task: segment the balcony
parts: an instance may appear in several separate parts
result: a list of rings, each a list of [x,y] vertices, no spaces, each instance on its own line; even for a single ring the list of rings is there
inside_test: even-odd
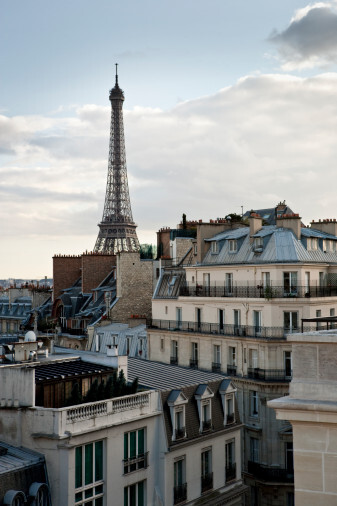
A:
[[[190,359],[190,367],[196,369],[198,368],[198,359]]]
[[[180,427],[175,430],[175,438],[176,440],[185,438],[186,430],[185,432],[185,427]]]
[[[221,372],[221,363],[216,362],[212,362],[212,372],[219,373]]]
[[[227,365],[227,374],[231,376],[236,376],[237,374],[237,367],[234,365]]]
[[[306,298],[315,297],[319,298],[324,297],[337,297],[337,286],[294,286],[290,287],[280,286],[273,286],[253,285],[255,286],[244,285],[228,286],[230,287],[211,285],[207,286],[193,285],[180,286],[180,296],[189,297],[223,297],[246,298],[261,298],[269,300],[275,298]]]
[[[236,478],[236,463],[231,463],[233,464],[226,465],[226,484],[231,481],[235,480]]]
[[[148,452],[146,452],[146,453],[138,455],[136,457],[125,459],[123,461],[124,471],[124,475],[129,473],[140,469],[144,469],[148,467]]]
[[[268,369],[252,368],[248,368],[247,374],[248,378],[250,378],[265,381],[291,381],[291,372],[283,369]]]
[[[258,338],[268,340],[285,340],[285,335],[292,333],[299,332],[302,330],[298,327],[289,328],[279,327],[272,327],[258,326],[260,327],[245,325],[223,324],[201,322],[201,323],[189,321],[182,321],[179,329],[177,328],[175,320],[165,320],[153,319],[152,324],[150,328],[173,331],[176,332],[191,332],[203,334],[208,334],[243,337]],[[303,329],[304,332],[309,331],[316,330],[316,326],[305,325]]]
[[[170,364],[173,365],[178,365],[178,357],[176,356],[171,356],[170,359]]]
[[[201,492],[203,493],[213,488],[213,473],[208,473],[206,474],[201,476]]]
[[[174,490],[174,505],[179,504],[187,499],[187,483],[183,483],[183,484],[175,486],[173,490]]]
[[[248,473],[252,474],[255,478],[264,482],[290,483],[294,483],[294,471],[283,468],[274,468],[251,461],[248,461]]]
[[[233,413],[229,413],[231,414],[227,414],[226,421],[226,425],[229,425],[235,423],[235,414]]]
[[[210,419],[208,420],[206,420],[202,422],[202,430],[203,432],[210,431],[212,428],[212,424]]]

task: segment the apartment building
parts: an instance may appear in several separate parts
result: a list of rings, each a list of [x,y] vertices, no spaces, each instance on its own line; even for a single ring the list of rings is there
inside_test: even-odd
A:
[[[130,506],[191,504],[220,505],[240,506],[244,504],[245,487],[241,477],[241,424],[235,400],[235,388],[231,381],[217,374],[188,371],[176,366],[153,364],[139,358],[133,359],[131,379],[139,378],[140,392],[95,401],[83,400],[81,404],[74,403],[74,385],[78,385],[78,392],[84,396],[95,382],[106,385],[114,370],[123,370],[128,377],[127,356],[116,356],[112,343],[108,353],[79,351],[77,356],[69,349],[57,348],[57,354],[42,358],[0,366],[0,438],[8,444],[25,446],[44,455],[48,471],[51,499],[54,506],[75,505],[108,506],[112,504]],[[35,344],[30,341],[21,345],[31,347]]]
[[[153,315],[152,328],[148,330],[148,357],[153,360],[229,374],[236,386],[240,415],[245,425],[243,445],[243,468],[246,484],[250,486],[250,505],[293,505],[293,486],[292,430],[289,422],[276,420],[275,415],[267,405],[267,401],[287,394],[292,373],[292,345],[286,339],[287,334],[299,331],[301,320],[334,315],[337,307],[337,221],[312,222],[310,227],[303,227],[299,215],[285,211],[287,206],[279,206],[275,209],[264,210],[268,225],[263,225],[265,218],[254,212],[249,215],[249,226],[238,228],[233,227],[204,240],[206,253],[200,261],[188,266],[163,269],[153,298],[152,311]],[[308,322],[303,328],[310,329]],[[314,328],[321,325],[317,321]]]

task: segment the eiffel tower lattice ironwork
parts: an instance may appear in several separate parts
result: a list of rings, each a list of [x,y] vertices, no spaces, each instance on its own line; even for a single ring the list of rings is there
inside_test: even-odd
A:
[[[98,224],[99,228],[99,232],[94,249],[95,252],[109,253],[114,254],[121,251],[125,251],[134,252],[139,250],[139,243],[136,231],[137,226],[133,220],[130,201],[128,183],[125,149],[123,118],[123,110],[124,94],[118,84],[117,63],[116,68],[115,86],[110,90],[109,99],[111,102],[111,117],[108,170],[105,200],[102,221]]]

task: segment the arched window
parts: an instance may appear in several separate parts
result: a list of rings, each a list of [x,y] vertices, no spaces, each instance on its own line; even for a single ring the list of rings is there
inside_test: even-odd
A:
[[[30,486],[29,491],[29,496],[32,501],[31,504],[33,506],[50,506],[50,496],[48,484],[35,482]]]
[[[8,491],[7,491],[4,497],[4,503],[3,501],[4,506],[24,506],[26,499],[25,495],[22,491],[10,490]]]

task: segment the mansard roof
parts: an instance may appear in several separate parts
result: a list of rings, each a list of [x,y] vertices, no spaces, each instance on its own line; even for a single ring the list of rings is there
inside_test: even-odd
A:
[[[291,229],[269,225],[263,227],[254,234],[253,238],[263,238],[263,246],[257,250],[254,241],[250,241],[249,228],[242,228],[221,233],[207,240],[208,242],[216,241],[219,245],[217,253],[210,249],[206,254],[202,263],[203,265],[236,264],[277,263],[307,262],[310,263],[337,263],[337,237],[314,229],[305,228],[301,228],[301,239],[299,240]],[[336,247],[332,250],[324,250],[322,246],[322,239],[326,239],[336,242]],[[318,245],[317,249],[312,249],[308,248],[308,239],[314,237],[318,239]],[[230,248],[229,242],[232,238],[237,240],[237,250],[233,252]]]

